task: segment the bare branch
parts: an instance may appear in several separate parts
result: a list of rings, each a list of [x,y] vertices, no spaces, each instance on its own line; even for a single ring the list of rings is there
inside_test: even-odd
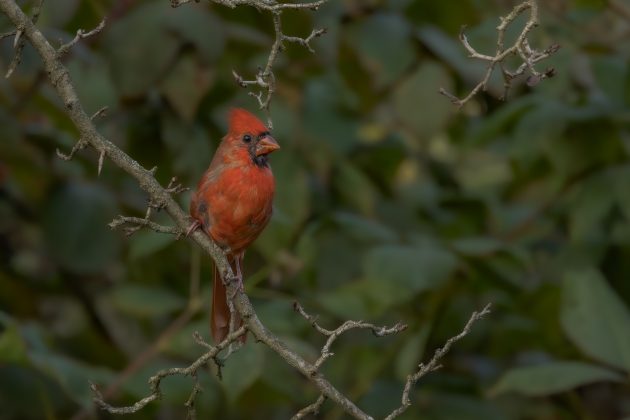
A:
[[[183,192],[189,191],[190,189],[189,187],[185,187],[181,184],[177,182],[177,177],[172,177],[170,181],[165,190],[170,194],[179,194]]]
[[[231,343],[237,340],[242,336],[247,333],[247,326],[244,325],[236,331],[228,335],[222,342],[215,346],[211,346],[209,350],[188,366],[184,368],[173,368],[163,369],[149,379],[150,394],[130,406],[116,407],[105,402],[102,395],[95,384],[91,384],[91,388],[94,394],[93,400],[98,406],[112,414],[129,414],[137,412],[153,401],[161,397],[161,381],[168,376],[180,375],[193,377],[195,381],[192,392],[186,404],[189,408],[189,414],[191,407],[194,412],[194,399],[201,390],[197,377],[198,370],[204,366],[207,362],[215,357],[225,348]]]
[[[284,10],[293,10],[304,9],[316,11],[319,7],[328,2],[328,0],[322,0],[304,3],[280,3],[275,0],[210,0],[210,2],[233,8],[243,5],[247,5],[272,13],[275,38],[264,68],[260,67],[254,78],[250,80],[245,79],[233,70],[233,75],[237,84],[245,89],[255,86],[261,89],[257,92],[248,92],[256,100],[260,109],[265,111],[267,115],[267,121],[269,128],[273,128],[273,123],[270,114],[270,107],[272,98],[276,89],[276,81],[273,68],[279,54],[284,48],[284,41],[295,43],[304,47],[313,54],[314,51],[310,44],[313,39],[326,33],[326,29],[314,29],[307,37],[289,36],[283,33],[281,17]],[[172,7],[178,7],[192,0],[171,0]]]
[[[302,409],[293,416],[290,420],[297,420],[302,419],[311,414],[315,416],[318,414],[321,407],[327,398],[323,395],[320,395],[316,401]]]
[[[131,236],[143,227],[149,228],[155,232],[159,233],[172,234],[179,238],[183,235],[183,231],[176,227],[170,226],[164,226],[156,223],[144,218],[130,217],[120,215],[107,225],[113,230],[125,225],[133,225],[124,227],[123,230],[127,236]]]
[[[321,0],[304,3],[279,3],[274,0],[209,0],[210,2],[226,6],[232,8],[243,5],[247,5],[262,10],[273,12],[285,10],[310,9],[310,10],[317,11],[319,7],[328,2],[328,0]],[[192,0],[171,0],[171,7],[178,7],[184,4],[191,2]],[[196,2],[199,2],[199,0],[193,0]]]
[[[78,151],[83,149],[88,146],[88,142],[82,139],[79,139],[75,144],[71,150],[70,154],[65,154],[62,152],[57,147],[56,152],[57,155],[60,159],[68,161],[71,160]]]
[[[404,326],[399,324],[391,328],[379,327],[359,321],[347,321],[335,330],[327,330],[319,326],[313,317],[305,316],[318,330],[328,337],[320,358],[315,364],[310,363],[291,350],[262,324],[246,294],[242,290],[239,278],[233,271],[223,250],[203,232],[193,231],[190,236],[215,262],[227,290],[227,297],[245,324],[231,334],[217,346],[201,344],[208,351],[187,367],[161,370],[149,380],[150,394],[129,407],[115,407],[105,402],[103,396],[96,386],[92,386],[96,404],[111,413],[123,414],[136,412],[161,396],[160,383],[163,378],[174,375],[193,376],[194,384],[186,404],[189,409],[189,417],[195,418],[194,402],[201,389],[196,378],[198,370],[210,360],[219,365],[223,362],[218,356],[223,349],[228,349],[227,354],[236,349],[231,344],[249,331],[260,342],[266,345],[309,380],[323,396],[339,405],[349,416],[359,419],[372,419],[369,415],[356,406],[351,400],[336,389],[317,369],[331,354],[330,349],[334,341],[346,331],[357,328],[369,329],[379,336],[391,334],[404,330]],[[108,158],[116,165],[134,177],[150,198],[145,218],[121,218],[125,223],[130,222],[165,233],[183,233],[190,227],[190,219],[173,198],[172,194],[185,190],[174,178],[165,189],[155,178],[156,168],[147,170],[98,132],[91,118],[85,113],[58,53],[13,0],[0,0],[0,9],[18,29],[16,35],[23,34],[19,42],[28,39],[43,60],[44,70],[65,107],[65,111],[79,132],[79,143],[93,147],[101,155]],[[259,5],[263,9],[278,13],[283,9],[314,8],[326,1],[307,3],[297,5],[281,4],[271,0],[224,0],[220,3],[235,6],[240,4]],[[473,321],[472,319],[460,335],[449,340],[426,367],[422,364],[406,386],[406,391],[425,373],[436,368],[437,360],[445,354],[453,343],[465,335]],[[174,221],[174,227],[161,226],[149,220],[153,209],[164,209]],[[403,394],[403,407],[409,398],[408,391]],[[485,310],[475,320],[485,314]]]
[[[440,368],[439,362],[449,351],[453,344],[469,334],[473,324],[491,312],[490,310],[491,304],[487,304],[480,312],[473,312],[470,318],[461,332],[457,335],[448,339],[446,343],[441,348],[437,349],[430,361],[426,364],[422,363],[418,366],[418,370],[414,373],[408,376],[402,396],[401,405],[386,417],[385,420],[390,420],[399,416],[408,409],[411,404],[409,395],[413,386],[424,376],[428,373],[436,370]]]
[[[313,365],[311,374],[315,374],[326,360],[334,355],[330,350],[334,342],[342,335],[346,332],[353,329],[370,329],[376,337],[380,337],[395,334],[403,331],[408,327],[400,322],[392,327],[381,327],[361,321],[353,321],[349,320],[345,322],[335,330],[328,330],[320,326],[317,322],[317,318],[306,313],[302,306],[298,302],[294,302],[294,310],[304,317],[319,333],[328,337],[328,339],[322,349],[319,357]]]
[[[184,232],[190,227],[190,217],[181,208],[171,195],[154,177],[156,168],[147,170],[98,132],[91,119],[84,110],[73,87],[67,70],[59,59],[57,52],[17,5],[14,0],[0,0],[0,9],[17,28],[24,28],[24,35],[32,44],[42,59],[45,71],[62,102],[66,104],[65,111],[77,129],[81,138],[97,151],[102,152],[115,164],[137,180],[140,186],[150,196],[150,206],[159,206],[165,210],[173,220],[177,228]],[[347,397],[340,392],[321,374],[311,375],[312,365],[290,349],[263,325],[254,310],[246,294],[240,288],[238,280],[228,262],[225,252],[203,232],[194,231],[188,236],[193,240],[214,260],[229,295],[234,296],[233,303],[245,325],[255,338],[266,345],[307,378],[326,397],[340,406],[348,416],[359,419],[372,419]],[[126,411],[117,412],[132,412],[133,408],[143,406],[156,399],[158,394],[152,393]],[[116,408],[107,405],[101,398],[104,407]]]
[[[292,36],[283,35],[283,40],[286,41],[296,43],[306,48],[310,53],[315,53],[314,49],[311,47],[310,43],[313,39],[321,36],[328,31],[324,28],[318,29],[313,29],[310,35],[305,38],[303,38]]]
[[[500,18],[500,23],[497,27],[497,40],[496,51],[494,55],[480,54],[469,42],[463,27],[460,33],[459,38],[471,58],[488,62],[487,68],[483,78],[464,98],[459,98],[442,88],[438,89],[440,93],[448,98],[454,104],[461,107],[480,92],[486,90],[491,76],[498,64],[504,81],[504,93],[501,99],[505,101],[514,79],[528,72],[531,74],[527,80],[528,85],[534,86],[544,79],[555,76],[555,71],[552,67],[540,72],[535,68],[535,64],[549,57],[558,51],[560,45],[554,44],[543,51],[538,51],[532,48],[529,44],[528,36],[533,28],[538,25],[538,3],[534,0],[527,0],[515,6],[507,16]],[[529,19],[512,46],[505,48],[505,34],[509,26],[523,13],[529,9]],[[504,61],[509,57],[517,54],[523,62],[515,71],[506,70]]]
[[[95,120],[98,118],[99,118],[103,117],[107,115],[108,108],[109,107],[105,106],[96,111],[91,117],[91,120]]]
[[[14,44],[15,52],[13,58],[5,75],[5,78],[9,78],[20,63],[22,58],[22,52],[26,42],[22,39],[22,35],[24,32],[24,28],[18,25],[17,26],[17,30],[13,33],[15,33]],[[34,25],[39,18],[42,8],[44,0],[38,0],[34,7],[33,7],[31,20]],[[7,34],[3,34],[3,39],[5,36],[10,36],[11,32]]]
[[[87,38],[96,35],[104,29],[106,23],[106,19],[103,19],[96,28],[90,31],[86,32],[82,29],[77,30],[76,35],[72,40],[67,43],[62,45],[57,51],[57,53],[60,58],[67,54],[74,45],[79,42],[79,40]]]
[[[17,31],[16,30],[12,30],[14,31],[11,31],[0,34],[0,40],[2,40],[9,37],[16,35]]]

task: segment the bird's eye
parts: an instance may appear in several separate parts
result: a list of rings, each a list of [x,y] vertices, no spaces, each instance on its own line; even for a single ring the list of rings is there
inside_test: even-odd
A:
[[[248,134],[247,134],[243,136],[243,141],[246,143],[250,143],[252,139],[252,136]]]

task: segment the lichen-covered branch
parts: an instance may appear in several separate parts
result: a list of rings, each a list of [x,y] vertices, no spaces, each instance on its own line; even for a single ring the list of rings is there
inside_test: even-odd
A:
[[[326,33],[325,28],[313,29],[307,37],[289,36],[283,33],[282,26],[282,12],[286,10],[316,10],[321,6],[328,2],[328,0],[321,0],[304,3],[282,3],[275,0],[210,0],[211,2],[233,8],[238,6],[246,5],[272,13],[275,38],[264,67],[261,66],[253,79],[247,80],[237,72],[233,70],[233,75],[237,84],[244,88],[257,87],[261,89],[256,92],[250,90],[249,95],[256,99],[260,109],[267,113],[269,129],[273,127],[273,122],[270,115],[270,109],[271,101],[276,89],[276,80],[273,68],[279,54],[285,47],[284,42],[298,43],[312,53],[315,53],[310,44],[312,40]],[[171,6],[177,7],[190,2],[190,0],[171,0]]]
[[[439,92],[447,97],[457,106],[461,107],[481,91],[485,91],[491,77],[498,65],[504,80],[504,93],[501,99],[505,100],[512,85],[514,79],[528,72],[530,75],[527,80],[527,85],[534,86],[544,79],[555,76],[555,71],[552,67],[539,72],[534,65],[551,56],[560,48],[558,44],[554,44],[542,51],[538,51],[530,46],[528,37],[530,33],[538,24],[538,5],[536,0],[526,0],[519,4],[506,16],[500,18],[500,23],[497,27],[497,41],[495,55],[489,55],[478,52],[469,42],[463,27],[460,33],[459,38],[471,58],[487,62],[487,68],[483,78],[465,97],[460,98],[440,87]],[[529,10],[529,18],[514,43],[508,47],[505,46],[505,35],[508,28],[520,15]],[[516,55],[523,61],[515,70],[508,70],[504,62],[508,57]]]

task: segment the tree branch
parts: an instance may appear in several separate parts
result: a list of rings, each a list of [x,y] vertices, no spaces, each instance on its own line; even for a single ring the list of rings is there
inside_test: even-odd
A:
[[[285,49],[284,42],[292,42],[302,46],[312,53],[315,53],[310,44],[312,40],[326,33],[325,29],[313,29],[308,37],[286,36],[282,30],[282,11],[289,10],[307,9],[315,11],[330,0],[322,0],[304,3],[279,3],[275,0],[208,0],[211,2],[233,8],[242,5],[246,5],[272,13],[275,37],[265,67],[259,67],[258,71],[252,80],[246,80],[233,69],[233,75],[237,84],[245,89],[256,86],[260,88],[259,92],[250,91],[249,95],[255,98],[260,109],[266,111],[269,129],[273,128],[273,122],[270,116],[270,107],[272,98],[276,89],[276,79],[273,71],[273,67],[280,52]],[[177,7],[190,2],[190,0],[171,0],[172,7]]]
[[[149,196],[154,203],[160,203],[179,229],[184,231],[190,226],[190,218],[171,196],[168,190],[162,187],[154,177],[154,171],[146,169],[99,133],[81,105],[67,70],[59,59],[57,52],[13,0],[0,0],[0,9],[17,28],[23,28],[24,34],[41,57],[48,77],[65,106],[66,112],[79,132],[80,137],[97,151],[107,157],[115,164],[137,180],[140,186]],[[258,318],[248,298],[241,289],[222,249],[205,234],[200,231],[194,231],[190,236],[206,253],[212,257],[226,285],[228,296],[234,296],[234,306],[245,322],[248,330],[260,341],[267,345],[288,363],[307,377],[322,394],[342,407],[347,414],[358,419],[371,418],[338,390],[320,374],[311,375],[312,365],[291,350],[265,327]],[[156,399],[150,396],[147,401],[142,402],[143,406]]]
[[[430,361],[426,364],[422,363],[418,366],[418,370],[414,373],[408,376],[403,392],[401,402],[401,406],[396,409],[385,418],[385,420],[391,420],[399,416],[407,410],[411,404],[409,395],[413,386],[424,376],[428,373],[436,370],[440,368],[439,362],[448,352],[453,344],[468,335],[474,323],[481,319],[485,316],[490,313],[491,304],[487,304],[480,312],[474,312],[461,332],[457,335],[449,339],[441,348],[437,349]]]
[[[290,420],[297,420],[302,419],[311,414],[315,416],[318,414],[321,407],[327,398],[323,395],[320,395],[317,400],[313,403],[305,407],[295,414]]]
[[[58,56],[62,57],[70,51],[70,50],[79,40],[87,38],[97,34],[103,30],[105,26],[106,21],[107,20],[103,19],[96,28],[90,31],[86,32],[82,29],[77,30],[76,35],[72,40],[67,43],[62,45],[58,50]]]
[[[319,326],[313,317],[296,308],[318,331],[329,337],[317,362],[311,364],[291,350],[262,324],[229,264],[223,250],[206,235],[200,231],[193,231],[190,236],[215,262],[225,284],[230,301],[245,323],[237,331],[232,331],[224,341],[214,346],[204,342],[199,335],[193,336],[196,342],[208,350],[188,367],[164,369],[149,379],[151,393],[131,406],[116,407],[105,402],[103,396],[95,385],[91,385],[96,404],[111,413],[123,414],[136,412],[161,396],[160,383],[166,376],[184,375],[193,377],[194,384],[186,404],[191,418],[196,417],[194,400],[201,390],[197,377],[198,369],[211,360],[219,367],[223,361],[217,357],[223,349],[228,348],[228,354],[236,349],[231,344],[249,331],[259,341],[266,345],[302,374],[317,388],[321,395],[315,403],[303,409],[295,415],[315,413],[327,398],[339,405],[348,415],[358,419],[372,419],[347,397],[337,390],[317,369],[331,356],[330,348],[335,340],[343,333],[356,328],[372,330],[378,337],[402,331],[406,327],[400,324],[390,328],[379,327],[360,321],[347,321],[335,330],[327,330]],[[79,132],[79,140],[68,159],[78,150],[89,145],[99,153],[99,167],[105,157],[137,180],[140,186],[149,195],[149,205],[144,219],[120,217],[122,224],[130,222],[166,233],[184,233],[190,225],[190,218],[179,206],[171,195],[183,191],[173,178],[166,189],[154,178],[156,167],[148,171],[97,131],[91,117],[86,114],[79,100],[67,70],[60,60],[59,51],[54,48],[17,5],[14,0],[0,0],[0,9],[17,28],[16,39],[20,32],[30,41],[42,59],[46,74],[65,106],[65,111]],[[403,405],[391,414],[390,419],[403,412],[410,405],[409,390],[422,376],[438,367],[437,362],[450,348],[452,344],[466,335],[473,323],[488,312],[487,306],[481,313],[474,313],[463,331],[457,336],[452,338],[439,350],[428,364],[419,366],[419,371],[408,378],[402,400]],[[249,4],[278,14],[285,9],[315,8],[327,1],[298,4],[280,4],[272,0],[216,0],[215,2],[233,7],[242,4]],[[161,226],[149,220],[153,208],[165,209],[174,222],[174,227]],[[315,34],[304,40],[306,47],[309,41]],[[273,63],[274,58],[267,63],[270,67]],[[290,42],[299,42],[289,38]]]
[[[15,52],[13,58],[5,75],[5,78],[9,78],[20,63],[22,58],[22,52],[25,45],[25,42],[22,36],[24,32],[24,27],[22,26],[16,25],[16,31],[3,34],[3,38],[7,36],[11,36],[13,33],[15,34],[14,43]],[[34,25],[36,23],[40,15],[43,5],[44,0],[37,0],[37,2],[33,8],[31,21]]]
[[[313,365],[313,370],[311,374],[315,374],[327,359],[335,355],[330,350],[334,342],[342,335],[352,329],[370,329],[376,337],[381,337],[398,333],[404,331],[407,327],[407,325],[399,323],[391,327],[381,327],[361,321],[354,321],[350,320],[346,321],[340,326],[334,330],[328,330],[320,326],[317,322],[317,318],[306,313],[302,306],[298,302],[294,302],[294,310],[304,317],[318,332],[328,337],[328,339],[322,349],[319,357]]]
[[[555,43],[543,51],[538,51],[530,47],[528,36],[533,28],[538,27],[538,5],[536,0],[527,0],[515,6],[507,16],[500,18],[500,23],[497,27],[497,45],[495,54],[491,56],[478,52],[469,42],[463,27],[459,38],[471,58],[489,62],[483,78],[472,90],[468,95],[461,99],[442,88],[438,91],[450,99],[456,106],[461,107],[481,91],[485,91],[491,76],[498,64],[504,81],[504,93],[501,99],[506,99],[513,80],[528,71],[530,75],[527,80],[527,85],[534,86],[544,79],[555,76],[555,71],[552,67],[540,72],[535,68],[535,64],[551,56],[561,47]],[[509,26],[523,13],[528,9],[530,13],[529,18],[521,32],[511,47],[505,48],[505,34]],[[515,70],[511,71],[506,69],[503,62],[509,57],[517,54],[523,63]]]
[[[197,376],[199,369],[206,365],[207,362],[216,358],[221,351],[247,333],[247,326],[243,325],[237,330],[229,334],[222,342],[215,346],[211,346],[204,342],[198,333],[194,334],[195,341],[207,347],[208,351],[188,366],[184,368],[170,368],[161,370],[150,378],[148,382],[151,390],[150,394],[130,406],[118,407],[113,406],[105,402],[101,393],[95,384],[90,384],[92,390],[94,394],[94,401],[98,406],[112,414],[127,414],[136,413],[151,402],[161,398],[161,381],[168,376],[180,375],[193,377],[195,382],[189,398],[186,403],[189,410],[189,416],[195,417],[195,412],[194,399],[201,390]]]

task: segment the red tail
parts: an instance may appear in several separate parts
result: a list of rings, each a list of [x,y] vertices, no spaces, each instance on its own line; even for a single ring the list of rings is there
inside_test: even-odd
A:
[[[211,316],[211,332],[215,345],[221,342],[226,338],[229,333],[230,317],[230,312],[227,302],[226,289],[223,283],[219,271],[215,265],[214,270]],[[235,329],[238,329],[243,323],[238,314],[235,314],[236,318]],[[239,262],[229,259],[233,270],[235,270],[234,264]],[[241,342],[245,343],[246,339],[246,335],[241,336]]]

